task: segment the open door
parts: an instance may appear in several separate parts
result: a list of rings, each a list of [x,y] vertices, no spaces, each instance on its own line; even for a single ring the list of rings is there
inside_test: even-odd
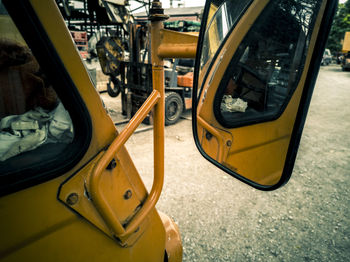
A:
[[[195,85],[193,91],[193,132],[197,147],[204,157],[217,166],[231,175],[261,190],[270,190],[277,189],[288,181],[291,175],[308,109],[326,41],[337,4],[336,0],[295,0],[291,1],[247,0],[214,0],[206,2],[198,44],[195,71]]]

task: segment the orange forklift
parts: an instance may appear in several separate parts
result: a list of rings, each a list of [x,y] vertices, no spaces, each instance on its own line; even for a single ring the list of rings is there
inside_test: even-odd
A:
[[[164,14],[160,1],[153,1],[149,17],[152,47],[151,52],[153,91],[123,130],[119,134],[107,113],[82,61],[58,8],[54,0],[1,0],[0,5],[0,130],[0,221],[0,261],[104,261],[157,262],[182,260],[182,246],[178,227],[168,216],[157,211],[155,206],[162,191],[164,176],[164,59],[181,58],[196,58],[192,106],[193,136],[200,153],[214,165],[236,178],[260,190],[274,190],[287,183],[291,175],[308,109],[327,38],[338,0],[301,0],[291,1],[259,0],[208,0],[205,6],[198,44],[194,44],[193,36],[163,29]],[[127,140],[152,109],[154,118],[154,179],[151,191],[147,191],[124,145]]]
[[[107,84],[107,93],[112,97],[117,97],[120,93],[122,109],[122,113],[128,120],[133,116],[142,105],[153,90],[152,83],[152,73],[151,54],[150,49],[151,45],[149,29],[149,24],[143,21],[139,21],[128,25],[128,30],[122,34],[117,30],[110,30],[107,36],[102,37],[96,44],[97,54],[102,71],[105,75],[109,76],[109,80]],[[165,81],[165,125],[175,124],[180,118],[183,111],[191,108],[192,104],[193,71],[194,63],[194,59],[168,59],[165,63],[164,77]],[[153,120],[151,112],[144,122],[151,124]],[[192,36],[193,45],[197,44],[198,32]],[[182,28],[177,28],[171,27],[171,30],[177,29],[187,32],[188,27],[182,26]],[[197,29],[193,26],[189,28],[193,31]]]

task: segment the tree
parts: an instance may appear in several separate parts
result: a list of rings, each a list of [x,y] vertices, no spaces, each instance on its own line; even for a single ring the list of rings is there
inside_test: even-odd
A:
[[[334,18],[334,19],[329,37],[328,41],[327,46],[331,51],[332,53],[336,53],[341,51],[342,46],[341,41],[344,38],[345,32],[350,31],[350,0],[348,0],[343,4],[339,4],[338,9]]]

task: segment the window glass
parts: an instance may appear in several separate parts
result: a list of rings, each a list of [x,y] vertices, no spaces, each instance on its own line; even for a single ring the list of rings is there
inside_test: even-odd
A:
[[[0,1],[0,175],[19,172],[28,168],[38,167],[38,174],[41,167],[47,162],[57,158],[68,149],[73,140],[74,134],[72,121],[68,112],[57,95],[50,81],[46,76],[30,49],[26,44],[9,15]]]
[[[205,33],[203,42],[203,46],[201,56],[201,63],[200,68],[202,69],[207,63],[211,61],[214,55],[218,49],[220,45],[225,38],[229,31],[235,24],[238,20],[244,10],[252,0],[229,0],[227,1],[221,1],[212,2],[210,7],[209,16],[208,26]],[[216,4],[221,3],[219,7]]]
[[[238,48],[220,84],[214,105],[214,111],[219,122],[226,127],[233,127],[254,122],[258,120],[268,120],[279,116],[284,109],[297,86],[301,74],[303,70],[311,33],[310,29],[314,24],[320,5],[320,1],[298,0],[300,1],[274,1],[268,5],[251,28]]]

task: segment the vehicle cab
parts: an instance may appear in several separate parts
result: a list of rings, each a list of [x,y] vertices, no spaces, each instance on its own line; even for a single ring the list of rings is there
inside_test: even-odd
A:
[[[156,178],[157,195],[148,193],[128,153],[123,145],[111,152],[111,145],[119,135],[116,128],[106,111],[81,59],[55,1],[28,1],[0,1],[0,126],[1,130],[0,139],[0,207],[1,233],[0,261],[115,261],[181,261],[182,253],[181,241],[176,224],[167,216],[157,211],[154,206],[161,191],[162,180]],[[100,164],[106,153],[111,154],[111,161]]]

